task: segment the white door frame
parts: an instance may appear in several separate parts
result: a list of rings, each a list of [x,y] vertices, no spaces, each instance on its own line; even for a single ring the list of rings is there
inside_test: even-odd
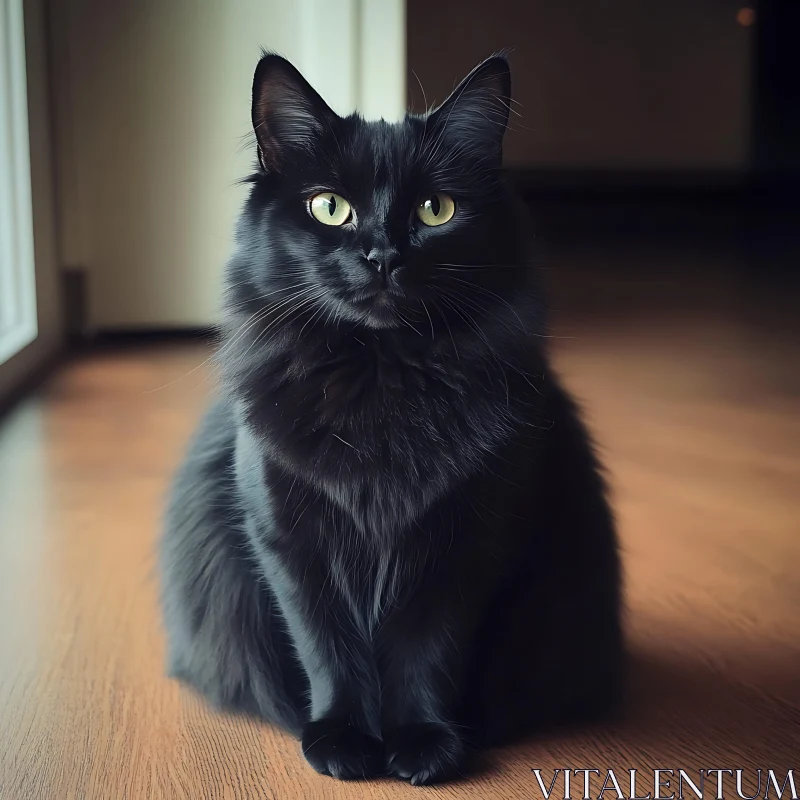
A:
[[[309,81],[339,114],[348,114],[357,109],[367,119],[384,119],[394,121],[402,117],[406,109],[406,0],[339,0],[335,4],[325,0],[301,0],[302,63],[297,65]]]
[[[0,364],[4,363],[37,338],[38,333],[29,140],[24,18],[22,0],[0,0]]]

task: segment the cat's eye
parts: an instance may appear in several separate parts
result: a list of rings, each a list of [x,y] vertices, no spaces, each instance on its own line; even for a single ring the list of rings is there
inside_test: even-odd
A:
[[[417,215],[424,224],[431,227],[443,225],[452,218],[455,212],[455,205],[454,201],[448,194],[441,192],[437,192],[424,200],[417,207]]]
[[[342,226],[352,218],[352,210],[348,201],[339,195],[331,192],[323,192],[312,197],[309,203],[309,209],[312,216],[323,224],[331,226]]]

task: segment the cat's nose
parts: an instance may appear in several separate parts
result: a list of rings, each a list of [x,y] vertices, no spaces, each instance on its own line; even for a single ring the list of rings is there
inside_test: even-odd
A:
[[[380,274],[386,276],[401,265],[402,262],[398,251],[392,247],[381,247],[370,250],[366,257],[369,264]]]

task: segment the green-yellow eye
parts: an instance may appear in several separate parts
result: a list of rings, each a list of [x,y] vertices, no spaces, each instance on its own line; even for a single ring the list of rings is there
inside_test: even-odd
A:
[[[313,217],[323,224],[333,226],[341,226],[350,220],[352,212],[349,202],[339,195],[331,192],[324,192],[314,196],[310,201],[310,211]]]
[[[417,210],[417,215],[422,222],[428,226],[438,226],[446,223],[453,217],[455,210],[455,204],[452,198],[447,194],[439,192],[433,194],[418,205]]]

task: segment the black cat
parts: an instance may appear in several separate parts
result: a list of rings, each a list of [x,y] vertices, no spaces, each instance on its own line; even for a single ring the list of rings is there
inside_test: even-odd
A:
[[[224,394],[202,423],[174,485],[162,547],[163,594],[171,673],[192,684],[220,707],[250,711],[302,737],[303,754],[318,772],[345,779],[388,773],[424,785],[462,774],[471,747],[493,745],[545,725],[581,719],[612,709],[620,692],[623,656],[620,622],[620,572],[614,528],[595,458],[575,408],[551,370],[543,345],[543,308],[526,252],[527,223],[501,173],[501,150],[510,104],[510,74],[505,58],[496,55],[478,66],[437,110],[393,124],[338,117],[287,61],[267,53],[255,69],[252,114],[260,163],[238,227],[238,249],[228,268],[223,347],[219,352]]]

